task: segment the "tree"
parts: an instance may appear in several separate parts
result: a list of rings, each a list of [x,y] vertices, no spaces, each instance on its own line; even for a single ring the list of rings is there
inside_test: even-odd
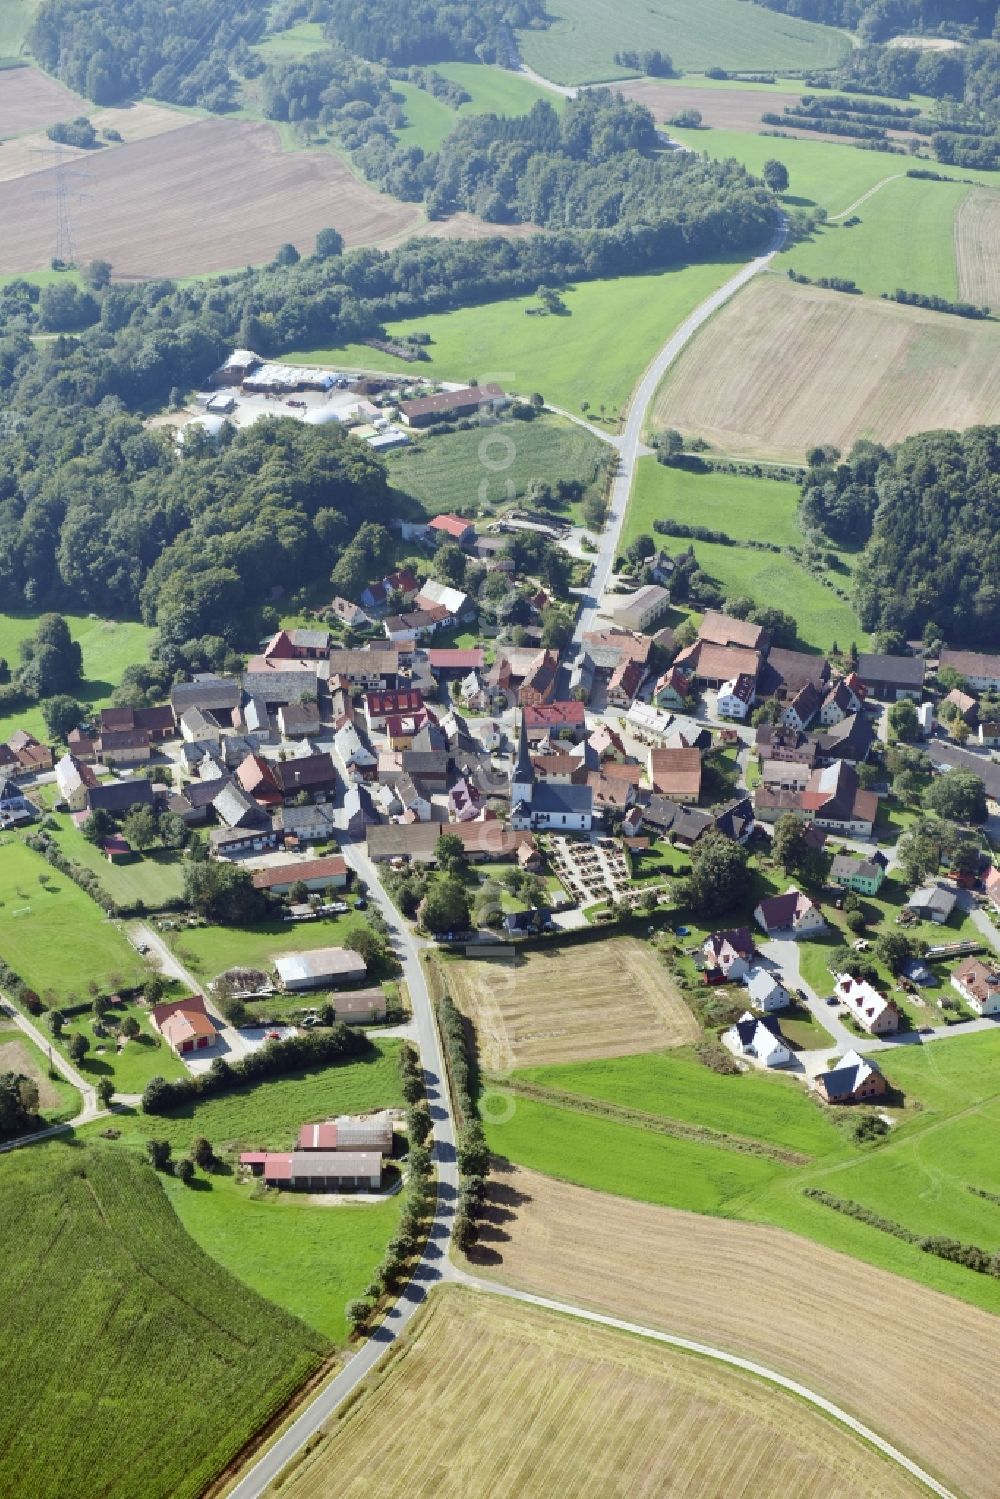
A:
[[[84,715],[84,710],[76,699],[67,694],[58,694],[53,697],[45,699],[41,704],[41,710],[49,736],[54,740],[64,741],[70,732],[79,725]]]
[[[770,157],[763,165],[762,174],[764,182],[771,191],[778,195],[787,191],[789,184],[789,176],[786,166],[779,160]]]
[[[65,1018],[61,1012],[57,1010],[53,1010],[49,1012],[47,1020],[50,1031],[54,1038],[58,1039],[62,1036],[65,1024]]]
[[[171,1145],[168,1140],[156,1138],[149,1138],[146,1143],[147,1153],[151,1162],[155,1169],[162,1171],[166,1170],[171,1157]]]
[[[135,805],[122,820],[121,829],[122,833],[131,846],[141,850],[147,848],[156,840],[158,833],[157,819],[153,810],[147,806]]]
[[[903,933],[889,929],[880,933],[875,941],[875,951],[878,958],[892,973],[898,973],[908,961],[916,955],[916,945],[913,939]]]
[[[96,1084],[96,1093],[100,1104],[103,1109],[109,1109],[111,1104],[115,1090],[113,1081],[107,1077],[101,1077]]]
[[[188,839],[188,829],[182,817],[177,812],[165,811],[159,817],[159,835],[164,848],[179,849],[185,845]]]
[[[285,242],[279,248],[275,256],[274,265],[281,267],[287,267],[298,263],[301,257],[293,243]]]
[[[0,1138],[9,1139],[26,1132],[35,1126],[39,1105],[37,1085],[24,1074],[8,1071],[0,1073]]]
[[[467,557],[460,546],[453,542],[446,542],[436,550],[433,561],[433,571],[436,578],[443,583],[460,589],[464,586],[467,564]]]
[[[422,1146],[431,1133],[432,1123],[429,1111],[425,1105],[410,1107],[407,1113],[407,1132],[411,1146]]]
[[[354,929],[348,934],[343,943],[344,947],[356,952],[362,957],[369,968],[377,964],[384,955],[384,946],[382,941],[374,931],[368,926],[362,926]]]
[[[330,259],[343,254],[344,242],[340,233],[333,228],[325,227],[317,232],[315,240],[315,259]]]
[[[263,894],[254,888],[250,872],[223,861],[196,862],[189,857],[184,860],[184,899],[193,909],[210,920],[222,924],[241,925],[260,920],[266,906]]]
[[[692,906],[700,913],[711,916],[720,914],[737,906],[748,897],[750,889],[750,873],[747,853],[738,843],[717,832],[709,832],[696,843],[691,855],[691,873],[681,885]]]
[[[919,735],[919,720],[916,708],[912,700],[905,698],[892,704],[888,711],[888,721],[890,730],[894,738],[907,742],[913,742]]]
[[[363,1329],[372,1313],[373,1309],[372,1303],[362,1298],[357,1298],[348,1302],[345,1309],[347,1321],[352,1333],[356,1334]]]
[[[194,1142],[191,1151],[191,1158],[200,1169],[207,1173],[213,1170],[216,1164],[216,1157],[210,1141],[205,1137],[197,1137]]]
[[[435,851],[435,857],[439,868],[445,873],[456,874],[465,870],[468,866],[468,860],[464,844],[460,838],[453,834],[443,834],[438,840]]]
[[[88,1053],[90,1044],[86,1036],[78,1032],[69,1037],[68,1050],[71,1058],[76,1064],[81,1064]]]
[[[980,777],[972,773],[959,770],[950,770],[934,779],[924,792],[923,802],[926,809],[941,817],[958,822],[980,824],[986,821],[987,811],[985,787]]]
[[[656,547],[652,537],[647,534],[640,534],[630,543],[626,550],[626,558],[636,566],[640,566],[649,557],[655,555]]]
[[[808,833],[808,824],[805,818],[795,813],[787,813],[780,816],[775,824],[772,842],[772,855],[786,873],[800,874],[811,879],[818,877],[820,859],[819,852],[810,840]]]
[[[459,879],[449,876],[435,882],[424,899],[420,908],[420,919],[425,929],[436,934],[466,930],[470,922],[470,906],[466,888]]]
[[[560,652],[567,646],[573,635],[573,620],[565,610],[553,607],[547,607],[541,613],[542,643],[546,648]]]
[[[94,845],[100,846],[104,841],[114,830],[114,820],[105,809],[95,808],[84,821],[81,830],[84,837]]]
[[[92,1003],[92,1011],[96,1018],[103,1020],[112,1007],[110,998],[98,992],[94,996]]]
[[[187,1157],[177,1160],[175,1167],[175,1175],[185,1186],[190,1185],[194,1177],[195,1169],[193,1162]]]

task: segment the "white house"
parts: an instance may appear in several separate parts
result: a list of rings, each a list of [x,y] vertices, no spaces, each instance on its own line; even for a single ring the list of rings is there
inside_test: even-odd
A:
[[[760,902],[754,912],[755,920],[769,936],[778,933],[787,934],[795,938],[806,937],[825,931],[827,923],[811,899],[792,886],[782,895],[768,898]]]
[[[748,929],[744,927],[709,934],[703,946],[703,953],[708,970],[721,972],[728,981],[740,981],[746,977],[754,954],[752,937]]]
[[[978,1015],[984,1017],[1000,1015],[1000,974],[996,967],[991,968],[975,957],[969,957],[951,975],[952,986]]]
[[[377,757],[371,747],[366,743],[353,723],[347,722],[334,735],[334,745],[337,753],[348,772],[364,773],[376,769],[378,762]]]
[[[758,1017],[747,1011],[721,1037],[723,1044],[735,1055],[749,1058],[768,1068],[786,1066],[792,1061],[792,1054],[781,1032],[779,1023],[770,1016]]]
[[[753,706],[756,695],[756,684],[754,678],[746,673],[742,673],[723,683],[718,690],[716,708],[720,716],[738,720],[745,720]]]
[[[895,1002],[887,999],[865,980],[859,980],[848,974],[837,975],[835,996],[844,1005],[862,1028],[874,1035],[893,1033],[898,1030],[900,1015]]]
[[[745,981],[750,999],[755,1008],[766,1013],[770,1013],[787,1008],[792,1004],[792,998],[788,991],[772,972],[760,967],[755,967],[746,974]]]

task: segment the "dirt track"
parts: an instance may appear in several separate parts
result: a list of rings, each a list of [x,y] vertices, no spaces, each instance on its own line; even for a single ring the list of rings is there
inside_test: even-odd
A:
[[[931,1469],[948,1485],[980,1499],[996,1494],[995,1456],[1000,1430],[992,1373],[1000,1357],[1000,1318],[777,1229],[666,1209],[591,1192],[519,1168],[497,1178],[494,1222],[484,1235],[484,1254],[476,1269],[538,1294],[585,1305],[754,1358],[801,1381],[852,1412]]]

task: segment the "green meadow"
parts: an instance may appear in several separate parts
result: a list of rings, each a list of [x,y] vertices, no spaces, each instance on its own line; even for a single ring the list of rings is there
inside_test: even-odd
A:
[[[141,623],[104,620],[88,615],[64,613],[73,638],[82,646],[84,679],[73,695],[86,706],[95,709],[108,704],[126,666],[146,660],[153,631]],[[32,636],[37,626],[38,615],[19,611],[0,613],[0,657],[6,658],[13,671],[20,663],[18,648],[21,641]],[[23,728],[44,740],[47,736],[44,721],[39,707],[32,707],[0,715],[0,740],[5,740],[16,728]]]
[[[163,935],[171,944],[179,959],[199,977],[206,981],[235,966],[267,968],[276,954],[341,944],[351,930],[368,925],[364,913],[352,913],[308,922],[267,921],[246,927],[203,926],[167,931]]]
[[[649,361],[677,326],[732,274],[736,262],[707,262],[655,275],[582,282],[565,291],[566,315],[529,316],[525,310],[538,305],[536,297],[522,297],[389,323],[390,338],[421,331],[430,335],[429,360],[415,366],[360,344],[324,349],[301,350],[284,356],[286,362],[330,364],[342,368],[397,372],[430,379],[496,381],[518,392],[540,391],[548,402],[577,413],[585,401],[592,419],[600,416],[602,407],[609,418],[616,420]]]
[[[43,995],[50,989],[60,1001],[75,992],[82,1000],[86,984],[91,978],[104,987],[111,987],[115,981],[139,982],[145,973],[139,955],[127,940],[118,924],[106,918],[98,906],[80,888],[18,840],[9,839],[0,844],[0,955],[30,987]]]
[[[1000,1286],[996,1279],[947,1262],[803,1196],[808,1185],[863,1205],[919,1234],[951,1236],[993,1252],[1000,1241],[1000,1205],[969,1190],[970,1186],[1000,1196],[1000,1158],[994,1146],[1000,1118],[1000,1033],[983,1033],[897,1047],[879,1056],[883,1071],[904,1100],[891,1106],[891,1135],[877,1146],[857,1146],[847,1131],[849,1112],[826,1111],[794,1081],[752,1073],[737,1077],[717,1076],[685,1054],[658,1053],[613,1060],[525,1070],[518,1078],[581,1096],[580,1109],[513,1094],[510,1121],[486,1126],[491,1149],[514,1162],[581,1185],[658,1204],[780,1226],[993,1311],[1000,1312]],[[626,1120],[631,1109],[796,1150],[814,1157],[806,1167],[663,1134]],[[585,1111],[588,1097],[623,1109],[621,1121]]]
[[[307,55],[330,45],[323,33],[322,25],[318,22],[305,21],[296,24],[282,31],[274,32],[253,46],[253,50],[270,62],[280,62]]]
[[[900,288],[938,295],[953,301],[958,295],[954,231],[956,211],[971,188],[960,183],[937,183],[904,178],[887,182],[855,210],[860,223],[849,226],[843,221],[831,221],[817,229],[811,240],[791,247],[778,260],[779,267],[790,267],[814,280],[832,276],[852,280],[864,293],[875,296]]]
[[[493,66],[459,62],[447,62],[434,64],[434,71],[462,87],[472,97],[456,110],[415,85],[395,80],[392,89],[403,97],[407,124],[395,134],[403,145],[417,145],[429,152],[437,149],[459,119],[471,115],[491,113],[513,116],[527,114],[539,99],[544,99],[559,111],[565,106],[564,98],[540,87],[522,75]]]
[[[730,596],[745,595],[762,605],[777,603],[796,617],[801,644],[817,651],[865,638],[853,609],[789,554],[656,534],[652,522],[660,517],[724,532],[738,541],[758,540],[785,547],[802,544],[796,521],[798,488],[789,482],[713,473],[694,473],[661,465],[651,456],[640,460],[622,539],[623,548],[640,533],[650,534],[661,547],[674,554],[692,545],[700,565]],[[833,575],[842,589],[849,583],[849,560],[844,560],[844,571]]]
[[[52,836],[66,857],[96,873],[104,891],[119,905],[130,905],[140,900],[151,910],[181,897],[183,890],[183,870],[180,854],[174,850],[152,849],[126,863],[111,864],[97,847],[88,841],[70,821],[67,814],[58,817],[59,829]]]
[[[797,69],[830,66],[851,49],[846,33],[735,0],[648,0],[642,5],[624,6],[613,0],[550,0],[546,10],[555,23],[544,29],[519,31],[518,41],[525,63],[547,78],[567,85],[626,77],[629,71],[614,64],[617,51],[659,48],[670,55],[675,65],[691,71],[714,66],[750,69]]]

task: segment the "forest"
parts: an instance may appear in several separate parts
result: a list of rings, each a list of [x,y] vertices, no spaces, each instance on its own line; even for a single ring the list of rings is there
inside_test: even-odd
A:
[[[867,630],[983,648],[1000,645],[1000,427],[979,426],[960,433],[938,431],[911,436],[892,451],[868,442],[858,443],[843,463],[817,449],[803,485],[800,517],[805,529],[820,531],[841,546],[863,547],[855,575],[855,600],[861,622]]]
[[[859,31],[865,42],[880,42],[901,34],[937,33],[967,39],[991,36],[996,24],[997,0],[754,0],[767,8],[815,22]]]
[[[362,6],[355,0],[331,0],[328,33],[362,57],[391,64],[425,63],[453,59],[507,64],[511,60],[511,28],[545,24],[544,0],[369,0]]]

